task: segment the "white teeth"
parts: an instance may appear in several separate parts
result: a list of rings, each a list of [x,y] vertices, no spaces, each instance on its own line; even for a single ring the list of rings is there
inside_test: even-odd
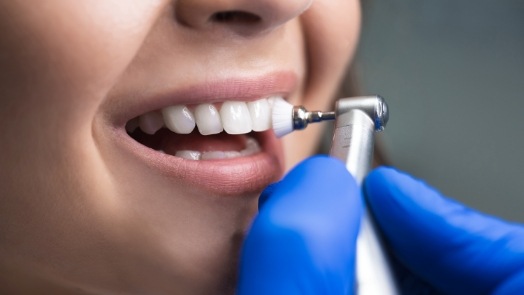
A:
[[[242,156],[241,152],[235,151],[209,151],[211,152],[206,152],[202,153],[202,155],[201,159],[204,160],[222,159],[237,158]]]
[[[181,105],[177,106],[170,106],[163,109],[162,108],[162,112],[165,124],[167,128],[176,133],[183,134],[188,134],[192,132],[195,127],[195,120],[193,115],[191,111],[185,106]]]
[[[204,152],[202,155],[201,160],[208,160],[217,159],[221,159],[225,158],[224,152],[220,151],[214,151],[210,152]]]
[[[154,134],[161,128],[165,126],[173,132],[181,134],[190,134],[196,126],[201,135],[206,135],[217,134],[224,131],[230,134],[244,134],[253,131],[259,132],[267,130],[272,127],[272,121],[271,116],[273,105],[273,99],[282,97],[274,96],[250,102],[231,101],[227,101],[223,103],[219,111],[215,105],[208,103],[199,104],[190,109],[184,105],[177,105],[166,107],[159,111],[150,112],[129,121],[126,125],[126,130],[130,132],[134,131],[137,125],[147,134]]]
[[[162,116],[159,112],[153,111],[140,116],[138,120],[138,123],[142,131],[148,134],[153,134],[163,127],[164,123]]]
[[[199,132],[203,135],[217,134],[223,131],[220,115],[217,109],[211,104],[201,104],[196,107],[194,112],[196,120],[196,122]]]
[[[252,122],[248,108],[245,102],[231,101],[227,102],[224,102],[220,110],[220,113],[222,120],[223,127],[226,132],[230,134],[241,134],[248,133],[252,131]]]
[[[248,102],[247,104],[252,122],[252,127],[253,131],[263,131],[268,130],[271,126],[271,113],[269,104],[267,99],[262,99],[252,102]]]
[[[181,151],[177,151],[175,154],[175,156],[180,157],[185,159],[194,160],[200,160],[201,158],[201,153],[197,151],[192,151],[185,150]]]
[[[242,156],[247,156],[260,152],[260,147],[258,143],[255,139],[251,138],[248,138],[246,142],[246,148],[240,152]]]
[[[260,152],[260,147],[257,141],[252,138],[248,138],[246,142],[246,146],[243,150],[239,151],[210,151],[202,152],[186,150],[178,151],[175,154],[175,156],[191,160],[210,160],[223,159],[243,157],[249,156]]]

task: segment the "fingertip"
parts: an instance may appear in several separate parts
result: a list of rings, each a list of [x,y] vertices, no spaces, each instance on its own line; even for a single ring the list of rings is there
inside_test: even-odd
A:
[[[285,175],[283,179],[267,186],[262,192],[258,201],[258,207],[259,211],[267,204],[269,200],[285,192],[286,195],[293,195],[295,191],[299,196],[304,192],[322,192],[323,190],[327,193],[337,187],[344,186],[348,190],[352,190],[357,188],[356,182],[347,170],[342,162],[337,159],[323,155],[309,157],[293,167],[289,173]]]
[[[393,167],[385,166],[379,166],[371,171],[366,178],[364,184],[366,189],[368,189],[372,192],[376,192],[377,189],[383,189],[385,184],[396,183],[400,181],[415,180],[405,173]]]
[[[344,164],[335,159],[324,156],[317,156],[306,159],[294,168],[280,182],[270,185],[262,194],[259,201],[260,211],[255,219],[249,232],[243,248],[241,273],[249,274],[240,281],[251,285],[273,287],[276,282],[280,282],[280,288],[303,286],[303,282],[321,287],[325,286],[330,290],[348,290],[354,279],[354,267],[356,242],[359,230],[362,211],[361,193],[353,178],[346,169]],[[315,292],[315,294],[324,294],[327,292]]]
[[[280,192],[286,192],[287,195],[305,195],[316,196],[328,195],[339,196],[342,188],[344,192],[359,190],[356,182],[352,176],[347,170],[345,166],[340,160],[326,156],[314,156],[303,161],[296,166],[272,189],[271,193],[276,194]]]
[[[335,158],[324,155],[317,155],[308,158],[304,160],[298,164],[292,169],[288,175],[291,175],[295,173],[303,173],[305,170],[313,174],[319,174],[323,175],[327,173],[332,174],[350,175],[346,168],[343,162]],[[283,178],[286,179],[287,177]]]
[[[392,167],[381,166],[376,168],[370,172],[364,181],[363,188],[366,198],[372,209],[378,210],[385,205],[384,202],[391,202],[397,194],[392,191],[397,188],[399,184],[404,182],[405,175]]]
[[[366,199],[369,204],[379,223],[381,223],[386,230],[396,224],[412,223],[413,220],[417,220],[424,221],[432,216],[440,209],[444,211],[449,205],[447,201],[442,198],[438,192],[421,181],[403,172],[391,167],[378,167],[371,172],[365,180],[364,185],[364,192]]]
[[[364,193],[373,210],[382,210],[386,206],[393,206],[387,210],[403,207],[409,207],[414,210],[424,208],[431,208],[433,205],[441,203],[443,199],[439,192],[421,180],[415,178],[404,172],[392,167],[381,166],[372,171],[365,180],[364,185]]]
[[[370,173],[364,184],[366,199],[375,218],[396,257],[411,271],[440,289],[453,294],[478,294],[480,290],[487,290],[503,277],[508,269],[520,267],[524,262],[505,255],[508,245],[513,245],[522,231],[467,207],[442,195],[435,189],[423,182],[393,168],[380,167]],[[457,281],[463,282],[463,284],[448,284]],[[483,281],[478,281],[478,277],[482,277]],[[487,261],[484,257],[491,257]]]

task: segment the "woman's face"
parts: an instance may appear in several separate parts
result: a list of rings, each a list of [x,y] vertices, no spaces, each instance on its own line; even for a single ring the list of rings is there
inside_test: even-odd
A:
[[[226,293],[234,286],[236,259],[244,233],[256,209],[257,197],[265,186],[278,179],[286,168],[313,152],[320,129],[314,127],[290,135],[282,141],[276,139],[271,131],[249,132],[255,125],[265,130],[263,119],[249,119],[246,105],[264,106],[268,97],[282,97],[292,103],[323,110],[328,108],[355,47],[359,28],[359,2],[355,0],[162,0],[22,1],[0,0],[0,117],[3,137],[0,143],[0,241],[1,271],[7,270],[14,275],[1,284],[16,289],[17,279],[28,288],[51,288],[106,293],[130,292],[156,294]],[[192,124],[189,113],[195,118],[197,127],[189,134]],[[223,127],[227,132],[204,136],[199,133],[217,133]],[[200,156],[200,160],[187,159]]]

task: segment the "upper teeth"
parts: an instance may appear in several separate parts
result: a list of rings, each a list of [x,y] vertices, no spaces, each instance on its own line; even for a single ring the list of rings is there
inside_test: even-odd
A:
[[[148,134],[153,134],[164,126],[173,132],[181,134],[189,134],[197,127],[199,132],[203,135],[217,134],[224,130],[230,134],[241,134],[248,133],[252,131],[264,131],[271,128],[271,107],[273,98],[264,98],[253,102],[227,101],[223,103],[219,110],[212,104],[206,103],[190,108],[184,105],[176,105],[163,108],[161,111],[153,111],[140,116],[137,120],[138,124],[134,121],[128,123],[126,127],[131,131],[138,125],[142,131]]]

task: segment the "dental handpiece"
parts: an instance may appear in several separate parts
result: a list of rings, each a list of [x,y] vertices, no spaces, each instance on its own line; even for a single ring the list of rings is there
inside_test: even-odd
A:
[[[280,111],[273,113],[274,130],[278,137],[295,130],[303,129],[310,123],[335,119],[335,126],[330,153],[331,156],[339,159],[345,163],[347,169],[360,185],[371,168],[373,156],[374,142],[374,132],[383,130],[389,118],[388,108],[383,98],[376,96],[369,96],[338,99],[335,112],[310,112],[302,107],[291,106],[292,118],[291,123],[279,124],[284,120],[279,119]],[[356,295],[395,295],[400,293],[393,277],[393,273],[379,236],[371,214],[365,205],[365,209],[361,222],[361,226],[357,242],[356,265]],[[289,117],[289,110],[284,110],[282,104],[273,106],[278,108]]]

